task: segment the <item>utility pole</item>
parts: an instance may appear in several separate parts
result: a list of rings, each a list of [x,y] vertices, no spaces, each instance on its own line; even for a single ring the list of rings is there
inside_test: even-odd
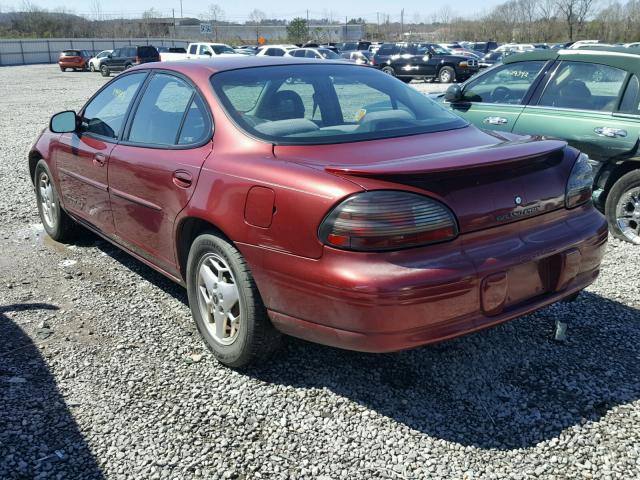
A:
[[[177,36],[176,31],[176,25],[175,10],[176,9],[172,8],[173,25],[174,35],[174,40]]]
[[[401,32],[400,30],[401,36],[401,40],[403,40],[404,34],[404,9],[405,8],[401,9]]]
[[[378,39],[376,40],[380,41],[380,13],[378,12],[376,12],[377,18],[377,35]]]
[[[182,0],[180,0],[180,17],[183,18],[183,4]]]
[[[310,40],[310,34],[309,15],[309,9],[307,9],[306,12],[306,18],[307,36],[307,42],[311,41]]]
[[[344,41],[347,42],[348,40],[348,23],[347,16],[345,16],[345,30]]]

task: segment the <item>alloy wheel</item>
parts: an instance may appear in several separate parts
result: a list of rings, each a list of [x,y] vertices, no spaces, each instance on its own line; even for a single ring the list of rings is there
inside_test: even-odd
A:
[[[237,284],[227,261],[219,255],[214,253],[209,253],[202,258],[199,264],[197,282],[198,302],[201,314],[208,332],[217,342],[223,345],[230,345],[235,341],[238,335],[242,320],[242,305]]]
[[[616,222],[618,227],[624,236],[632,243],[640,245],[640,187],[636,187],[628,190],[621,196],[616,206]]]
[[[57,213],[52,184],[50,178],[46,172],[42,172],[39,178],[38,184],[40,201],[43,217],[43,219],[46,223],[48,227],[52,229],[56,227],[57,219]]]

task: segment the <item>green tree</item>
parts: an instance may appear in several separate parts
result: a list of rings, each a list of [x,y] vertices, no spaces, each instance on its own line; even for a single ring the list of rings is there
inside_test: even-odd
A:
[[[287,26],[287,33],[289,41],[293,43],[303,43],[307,39],[308,33],[308,28],[306,20],[303,18],[297,17],[292,20]]]

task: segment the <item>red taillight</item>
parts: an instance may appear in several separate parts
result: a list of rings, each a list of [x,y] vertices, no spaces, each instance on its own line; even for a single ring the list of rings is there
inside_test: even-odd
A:
[[[458,233],[456,221],[452,212],[443,204],[433,199],[409,192],[381,190],[361,193],[351,196],[334,208],[322,223],[319,229],[319,237],[323,243],[337,248],[362,251],[391,250],[436,243],[453,239]]]
[[[582,204],[590,200],[592,196],[593,175],[591,166],[589,162],[589,157],[585,154],[580,154],[573,167],[566,187],[565,204],[567,208],[572,208]]]
[[[135,63],[141,63],[141,61],[140,57],[136,56],[135,59]]]

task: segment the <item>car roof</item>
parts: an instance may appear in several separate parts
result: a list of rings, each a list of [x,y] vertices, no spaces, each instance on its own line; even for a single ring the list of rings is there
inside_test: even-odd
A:
[[[352,65],[350,63],[338,60],[325,60],[288,57],[252,56],[236,55],[238,56],[221,57],[203,59],[181,60],[162,62],[158,62],[142,64],[128,71],[144,69],[160,69],[171,70],[182,73],[209,74],[217,73],[223,71],[255,67],[260,67],[284,65],[299,65],[304,63],[328,65],[332,63],[338,65]],[[359,65],[354,68],[362,68]]]
[[[503,63],[507,64],[524,61],[533,61],[540,60],[544,61],[555,60],[564,60],[603,64],[640,74],[640,52],[636,53],[624,47],[604,47],[596,48],[595,46],[591,48],[570,49],[554,50],[550,49],[538,50],[510,55],[503,59]]]

